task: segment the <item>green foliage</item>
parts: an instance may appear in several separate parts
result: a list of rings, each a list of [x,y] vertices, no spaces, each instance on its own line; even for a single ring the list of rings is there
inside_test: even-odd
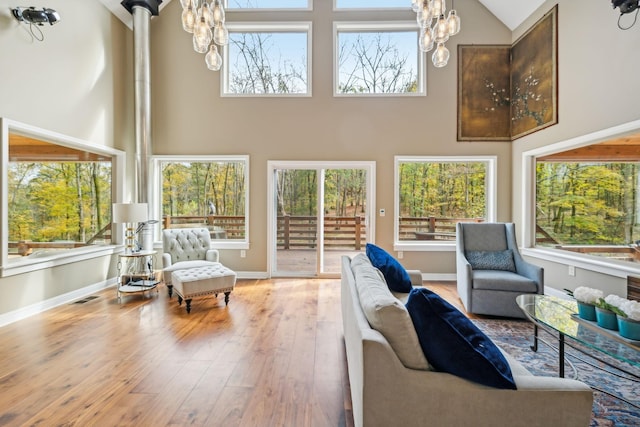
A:
[[[638,165],[634,163],[572,163],[538,162],[536,183],[537,225],[550,235],[557,242],[563,244],[596,245],[620,245],[629,244],[638,239],[638,220],[637,216],[638,190]]]
[[[400,195],[400,217],[428,217],[432,216],[444,218],[486,218],[486,165],[482,162],[404,162],[399,165]]]
[[[245,215],[245,163],[240,161],[231,161],[227,162],[167,162],[162,164],[162,214],[170,216],[205,216],[213,213],[217,215],[234,216]]]
[[[366,171],[361,169],[326,169],[324,173],[324,206],[326,215],[339,216],[357,216],[365,213],[366,203]],[[315,170],[289,169],[277,170],[277,185],[278,215],[305,216],[317,216],[317,185],[319,173]]]
[[[78,242],[84,242],[93,236],[111,221],[111,164],[107,162],[49,162],[17,163],[11,162],[9,166],[8,176],[9,202],[9,241],[29,240],[36,242],[48,242],[58,240],[68,240]]]

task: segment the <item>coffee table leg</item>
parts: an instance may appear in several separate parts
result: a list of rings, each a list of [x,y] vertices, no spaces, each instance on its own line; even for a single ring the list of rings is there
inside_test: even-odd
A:
[[[531,350],[535,352],[537,352],[538,348],[538,327],[535,323],[534,325],[534,330],[533,345],[530,346]]]
[[[565,338],[564,334],[560,333],[559,336],[559,346],[558,350],[559,356],[559,377],[563,378],[565,377],[564,354],[564,350]]]

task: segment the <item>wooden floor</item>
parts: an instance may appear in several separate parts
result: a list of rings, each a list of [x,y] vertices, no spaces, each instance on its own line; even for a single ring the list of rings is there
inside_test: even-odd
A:
[[[341,320],[339,280],[275,279],[274,280],[239,280],[228,307],[224,307],[223,296],[194,299],[190,315],[174,299],[169,300],[164,285],[150,296],[126,295],[120,305],[113,289],[105,290],[86,302],[68,304],[0,328],[0,426],[283,426],[353,426]],[[427,285],[459,307],[459,302],[452,281]]]

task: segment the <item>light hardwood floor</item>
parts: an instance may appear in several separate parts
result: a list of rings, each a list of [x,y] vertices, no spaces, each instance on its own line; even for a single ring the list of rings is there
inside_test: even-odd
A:
[[[270,280],[239,280],[226,308],[222,296],[193,299],[191,315],[173,299],[169,300],[164,285],[150,296],[126,295],[119,304],[113,288],[95,294],[96,298],[83,303],[72,303],[0,328],[0,426],[237,426],[353,426],[340,311],[340,279],[274,279]],[[451,281],[426,285],[459,307],[455,286]]]

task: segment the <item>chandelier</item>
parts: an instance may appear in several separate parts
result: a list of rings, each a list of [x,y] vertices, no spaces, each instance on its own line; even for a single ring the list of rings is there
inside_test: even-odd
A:
[[[229,38],[229,34],[225,24],[225,15],[222,0],[201,0],[200,6],[198,7],[199,0],[180,0],[183,8],[182,17],[182,25],[184,30],[193,34],[193,46],[195,51],[199,53],[206,53],[205,57],[205,61],[208,68],[213,71],[219,71],[222,65],[222,58],[219,52],[218,46],[222,47],[228,44]]]
[[[439,68],[447,65],[450,55],[449,50],[445,47],[445,43],[450,37],[459,33],[461,26],[461,21],[455,9],[450,10],[447,17],[445,19],[446,4],[446,0],[412,0],[412,8],[417,14],[417,21],[420,28],[419,43],[420,50],[424,52],[430,52],[436,45],[436,48],[432,55],[432,59],[434,66]]]

